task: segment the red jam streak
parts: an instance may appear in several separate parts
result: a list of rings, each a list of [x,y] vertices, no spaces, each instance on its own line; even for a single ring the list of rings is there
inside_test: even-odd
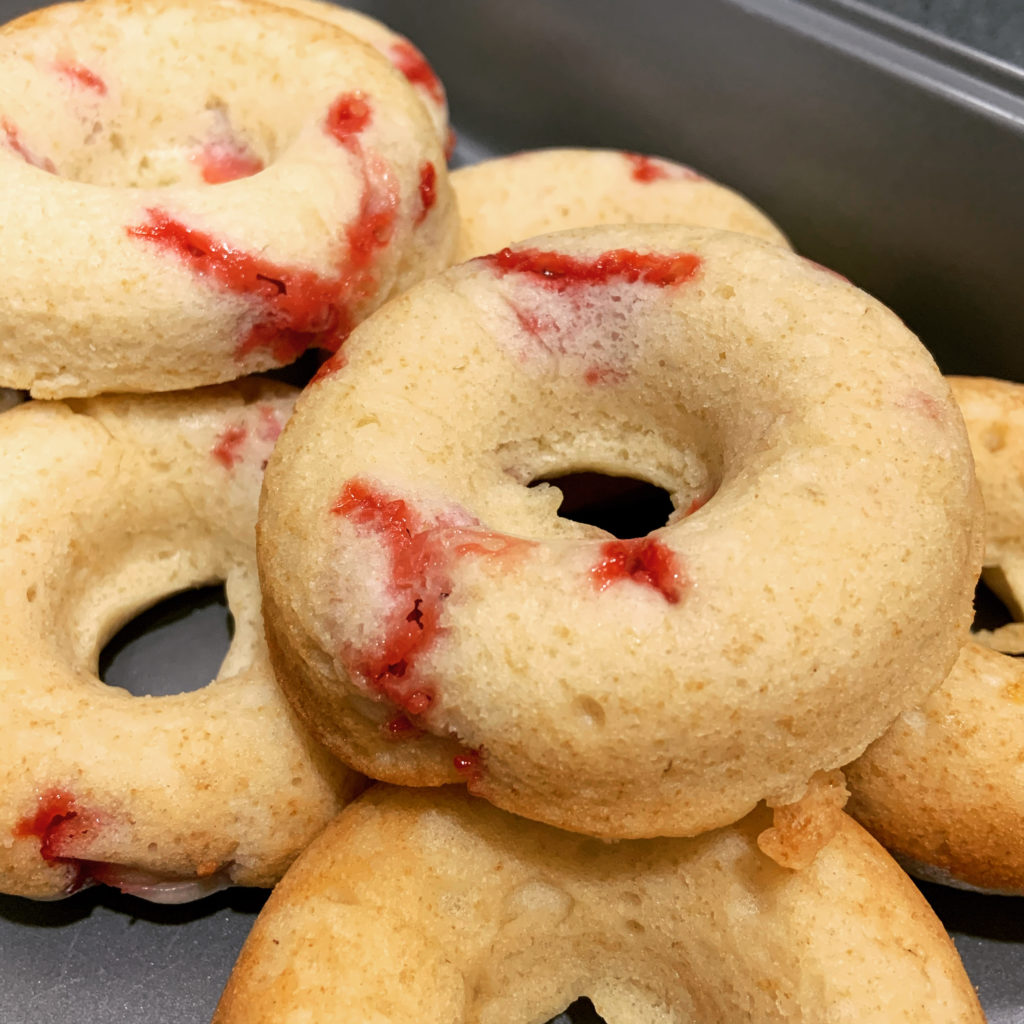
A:
[[[243,458],[241,449],[248,436],[248,428],[243,424],[233,424],[225,428],[218,437],[211,453],[214,459],[220,463],[225,469],[231,470]]]
[[[388,165],[379,155],[366,152],[359,135],[372,121],[372,109],[361,93],[346,93],[338,97],[328,112],[325,128],[330,135],[360,161],[363,185],[357,219],[346,226],[345,234],[349,247],[348,261],[350,273],[345,285],[348,302],[366,300],[375,289],[376,283],[371,268],[376,253],[388,245],[393,235],[399,204],[397,185]],[[351,323],[347,322],[345,334],[351,329]]]
[[[277,363],[289,363],[312,346],[336,352],[353,327],[352,307],[365,301],[375,290],[374,257],[392,238],[398,203],[397,189],[387,166],[380,157],[364,156],[358,134],[372,116],[368,103],[356,94],[344,94],[331,106],[324,128],[362,162],[363,187],[357,219],[345,226],[344,235],[349,251],[339,254],[336,273],[328,276],[293,266],[285,266],[235,248],[200,229],[190,227],[159,208],[148,208],[146,222],[126,227],[128,235],[150,243],[182,260],[195,276],[226,292],[250,298],[259,310],[257,321],[236,347],[235,358],[242,360],[256,350],[267,349]]]
[[[495,254],[482,257],[499,275],[518,274],[530,275],[553,290],[562,291],[577,285],[597,285],[616,280],[632,283],[640,282],[662,287],[677,286],[693,279],[700,269],[702,259],[694,253],[641,253],[625,249],[609,250],[590,260],[561,253],[530,248],[518,249],[506,248]]]
[[[442,105],[445,101],[445,92],[440,80],[420,50],[409,41],[404,39],[395,43],[388,49],[387,54],[391,61],[410,83],[426,92],[435,104]]]
[[[369,125],[372,117],[371,107],[360,92],[341,94],[334,102],[328,112],[325,124],[326,131],[345,147],[352,148],[352,140]]]
[[[243,143],[233,139],[225,139],[208,143],[197,152],[193,153],[190,158],[198,167],[203,181],[209,184],[220,184],[252,176],[264,169],[263,161]]]
[[[107,94],[107,86],[103,79],[95,72],[84,66],[75,62],[62,61],[55,64],[55,70],[70,81],[74,85],[94,92],[101,96]]]
[[[474,749],[468,749],[452,758],[455,771],[467,778],[468,783],[478,782],[481,778],[483,773],[483,760],[482,751]]]
[[[412,739],[423,734],[423,730],[413,722],[406,714],[399,712],[385,722],[383,732],[388,739],[401,740]]]
[[[390,556],[391,588],[398,599],[388,619],[383,636],[379,642],[361,652],[354,668],[370,685],[406,714],[421,714],[432,704],[434,693],[432,685],[416,683],[415,661],[436,641],[443,602],[449,593],[444,554],[431,543],[431,536],[406,501],[383,494],[364,481],[356,479],[347,483],[333,509],[333,514],[341,516],[373,533]]]
[[[599,593],[619,581],[628,580],[655,590],[670,604],[679,603],[684,595],[689,583],[674,553],[657,539],[649,537],[633,539],[607,541],[601,548],[601,560],[589,570]]]
[[[331,349],[339,345],[344,336],[340,326],[343,318],[339,311],[345,284],[343,277],[328,278],[300,268],[286,267],[233,248],[204,232],[189,227],[160,209],[152,208],[147,211],[148,222],[126,228],[129,235],[149,242],[180,258],[196,276],[211,282],[224,291],[250,297],[260,306],[260,318],[236,350],[236,357],[241,358],[258,348],[269,348],[277,361],[290,362],[311,345]]]
[[[437,199],[436,186],[436,170],[433,164],[428,161],[421,166],[420,171],[419,193],[421,208],[415,222],[416,226],[421,224],[435,204]]]
[[[349,361],[344,349],[339,349],[319,366],[315,373],[309,382],[310,385],[318,383],[331,376],[345,367]]]
[[[76,892],[91,880],[96,862],[81,859],[75,856],[75,847],[88,840],[101,826],[101,818],[95,813],[81,808],[72,794],[60,789],[51,789],[39,796],[35,813],[20,820],[13,829],[14,836],[20,838],[37,838],[40,844],[40,854],[47,863],[73,867],[74,873],[68,892]]]
[[[363,161],[364,173],[364,185],[357,219],[348,225],[345,232],[349,247],[349,263],[354,271],[347,290],[355,297],[361,299],[368,297],[375,285],[369,270],[376,252],[386,247],[392,238],[398,209],[397,187],[386,166],[379,157],[365,157]]]
[[[513,275],[519,280],[525,279],[560,297],[557,316],[540,301],[537,288],[515,288],[504,298],[523,331],[532,340],[524,358],[540,353],[571,357],[583,364],[579,371],[587,384],[596,386],[619,383],[628,377],[629,352],[603,347],[593,335],[595,316],[586,316],[600,301],[609,304],[622,300],[625,296],[599,291],[600,286],[613,287],[641,283],[660,288],[677,287],[693,279],[701,268],[701,258],[693,253],[641,253],[626,249],[609,250],[590,258],[531,248],[506,248],[495,254],[479,258],[501,277]]]
[[[250,426],[245,420],[226,425],[218,436],[211,452],[212,457],[226,469],[231,470],[247,456],[243,449],[251,437]],[[258,408],[259,419],[255,431],[258,440],[271,445],[277,440],[283,428],[277,412],[272,406],[263,405]]]
[[[67,896],[95,883],[111,886],[124,892],[162,903],[177,903],[195,899],[224,887],[230,882],[227,872],[216,863],[198,867],[196,879],[162,875],[112,862],[88,860],[75,856],[75,847],[81,848],[104,825],[99,815],[81,808],[73,795],[62,789],[51,789],[38,796],[36,812],[20,820],[11,831],[16,838],[34,838],[39,840],[41,857],[49,864],[71,868],[72,874],[66,889]]]
[[[521,547],[527,542],[477,529],[469,516],[453,516],[451,522],[426,523],[406,500],[388,495],[366,480],[354,479],[347,482],[331,511],[373,535],[390,558],[390,588],[394,599],[380,638],[355,654],[349,667],[405,715],[420,716],[429,710],[437,693],[433,681],[422,679],[417,663],[433,645],[442,631],[441,620],[444,604],[451,592],[451,566],[455,559],[469,555],[500,557]]]
[[[30,165],[52,174],[56,174],[56,167],[49,158],[39,156],[26,147],[21,140],[18,130],[8,119],[0,119],[0,130],[8,147]]]
[[[684,513],[684,517],[690,516],[706,505],[712,496],[711,492],[699,496],[693,499],[687,508]]]
[[[661,159],[630,152],[623,152],[624,158],[629,162],[631,169],[631,177],[636,181],[642,183],[650,183],[661,180],[677,180],[698,181],[703,180],[699,174],[688,167]]]

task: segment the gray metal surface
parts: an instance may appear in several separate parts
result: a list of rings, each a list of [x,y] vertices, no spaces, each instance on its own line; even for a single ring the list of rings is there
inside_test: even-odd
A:
[[[838,0],[631,0],[442,0],[384,0],[356,4],[410,35],[430,57],[449,88],[463,161],[538,145],[592,144],[654,152],[681,159],[744,191],[772,213],[802,252],[840,271],[887,302],[917,330],[947,371],[992,374],[1024,381],[1018,334],[1022,316],[1019,279],[1024,253],[1024,73],[976,58],[915,29]],[[207,1020],[263,896],[249,891],[222,893],[190,907],[164,908],[94,889],[61,903],[41,904],[0,896],[0,1024],[128,1024],[195,1024]],[[1024,1024],[1024,900],[989,898],[924,885],[923,889],[952,933],[993,1024]],[[162,692],[192,684],[214,671],[226,643],[224,615],[210,602],[193,614],[158,627],[124,650],[106,674],[110,680]],[[944,4],[874,0],[923,19]],[[3,19],[38,5],[0,0]],[[584,1007],[573,1018],[590,1020]]]

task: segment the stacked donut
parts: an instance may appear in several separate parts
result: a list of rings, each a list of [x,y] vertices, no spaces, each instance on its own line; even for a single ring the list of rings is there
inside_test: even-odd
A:
[[[981,1012],[951,943],[912,883],[842,809],[847,795],[841,771],[895,722],[912,724],[965,652],[984,528],[968,433],[949,387],[922,346],[892,313],[841,277],[791,252],[779,228],[741,197],[678,164],[634,153],[558,150],[518,155],[446,175],[450,135],[442,87],[413,45],[375,22],[309,0],[89,0],[28,15],[0,32],[0,171],[0,242],[18,253],[0,320],[0,385],[35,397],[0,416],[0,563],[6,568],[0,670],[10,740],[0,758],[0,871],[4,891],[46,899],[101,881],[155,899],[195,898],[222,884],[272,885],[328,821],[269,901],[226,991],[217,1020],[544,1020],[584,994],[610,1019],[981,1020]],[[196,694],[138,699],[100,683],[96,668],[103,643],[140,608],[172,591],[225,579],[237,631],[217,680]],[[673,511],[659,528],[624,537],[560,515],[559,478],[580,473],[636,479],[667,493]],[[252,374],[290,363],[309,349],[333,352],[301,394]],[[856,807],[869,824],[868,765],[858,765]],[[57,247],[46,234],[52,221],[72,227]],[[382,783],[344,809],[367,776]]]
[[[39,10],[0,29],[0,242],[10,265],[0,317],[0,385],[35,396],[0,417],[0,557],[5,579],[0,620],[0,695],[5,707],[0,773],[0,890],[22,896],[53,899],[100,881],[159,902],[191,899],[228,884],[269,885],[364,783],[311,739],[279,693],[266,655],[255,562],[255,518],[263,467],[295,400],[294,389],[249,374],[290,363],[308,348],[335,350],[352,326],[396,292],[451,261],[457,226],[443,149],[448,133],[443,93],[412,44],[368,19],[335,23],[258,0],[91,0]],[[133,696],[98,679],[99,652],[121,625],[168,593],[224,581],[236,631],[216,680],[198,691],[162,697]],[[302,52],[305,74],[294,74],[293,53]]]

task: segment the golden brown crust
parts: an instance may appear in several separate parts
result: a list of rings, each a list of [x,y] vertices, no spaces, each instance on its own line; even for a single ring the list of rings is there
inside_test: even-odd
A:
[[[981,1022],[984,1018],[952,943],[919,892],[872,839],[845,816],[832,840],[807,870],[794,872],[779,867],[757,850],[756,837],[768,821],[765,813],[694,840],[643,840],[609,844],[516,819],[451,789],[425,793],[379,786],[349,807],[303,855],[269,899],[238,960],[214,1018],[216,1024],[279,1024],[285,1020],[409,1022],[547,1020],[581,995],[588,995],[604,1018],[622,1024],[648,1024],[652,1019],[869,1022]]]
[[[1011,894],[1024,894],[1024,780],[1019,769],[1024,757],[1024,662],[1007,654],[1020,652],[1020,621],[993,631],[985,631],[965,647],[946,681],[920,708],[907,712],[847,772],[853,795],[848,809],[916,875],[949,884]],[[953,392],[965,415],[986,512],[986,552],[983,576],[1019,621],[1024,600],[1024,385],[989,379],[951,378]]]
[[[1024,756],[1024,667],[1018,660],[969,642],[947,680],[920,708],[907,712],[847,770],[852,795],[847,809],[915,875],[947,884],[1017,895],[1024,893],[1024,788],[1019,779],[1019,766]]]
[[[774,807],[772,826],[757,837],[758,848],[781,866],[793,869],[802,869],[810,865],[823,847],[829,842],[839,829],[841,820],[846,816],[842,813],[849,796],[842,771],[836,770],[831,772],[818,772],[810,781],[807,791],[799,801]]]

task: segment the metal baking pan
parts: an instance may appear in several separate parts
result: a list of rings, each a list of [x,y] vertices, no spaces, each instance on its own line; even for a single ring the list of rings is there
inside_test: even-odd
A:
[[[800,252],[839,271],[886,302],[920,335],[945,371],[1024,379],[1020,276],[1024,255],[1024,74],[847,0],[521,0],[513,4],[490,0],[385,0],[354,4],[414,39],[446,81],[458,136],[457,163],[544,145],[593,145],[656,153],[684,161],[749,195],[782,225]],[[59,903],[42,904],[0,896],[0,1022],[7,1024],[123,1024],[141,1019],[159,1024],[196,1024],[208,1019],[263,897],[261,892],[236,889],[185,907],[159,907],[98,888]],[[207,592],[200,600],[178,599],[142,620],[106,667],[106,679],[140,692],[172,692],[212,677],[229,642],[224,607]],[[994,898],[923,885],[924,891],[953,935],[992,1024],[1024,1024],[1024,899]],[[4,21],[39,4],[0,1]],[[594,1019],[583,1004],[571,1013],[577,1022]]]

